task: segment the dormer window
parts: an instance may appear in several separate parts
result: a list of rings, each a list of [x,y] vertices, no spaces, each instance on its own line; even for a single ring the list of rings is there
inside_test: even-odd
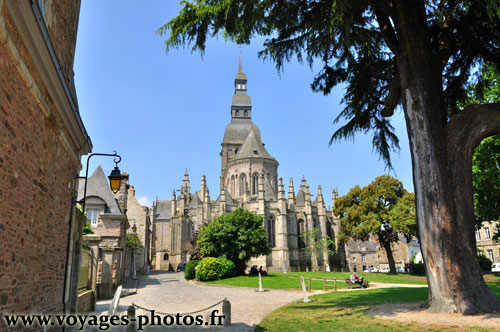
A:
[[[90,221],[91,226],[92,225],[96,225],[97,224],[98,210],[96,209],[87,209],[87,217]]]

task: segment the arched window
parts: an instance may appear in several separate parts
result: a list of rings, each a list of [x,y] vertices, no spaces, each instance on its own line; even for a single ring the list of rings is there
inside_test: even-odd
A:
[[[297,223],[298,244],[298,248],[301,249],[301,248],[305,248],[305,240],[303,236],[304,236],[305,228],[305,223],[303,219],[299,219]]]
[[[163,260],[169,260],[169,256],[168,253],[165,253],[163,257]]]
[[[235,178],[233,174],[231,177],[230,188],[230,192],[233,197],[235,193]]]
[[[240,175],[239,186],[239,191],[240,195],[243,195],[245,193],[246,187],[246,175],[247,174],[243,173]]]
[[[239,110],[236,110],[235,113],[235,114],[238,118],[239,114]]]
[[[270,215],[268,220],[267,222],[268,242],[270,247],[273,248],[276,246],[276,234],[275,223],[275,219],[274,215]]]
[[[258,185],[259,177],[258,173],[254,173],[252,177],[252,194],[254,195],[258,193]]]
[[[335,234],[334,232],[332,223],[329,220],[326,225],[326,227],[327,237],[334,242],[335,242]],[[334,250],[334,243],[330,244],[329,249]]]
[[[248,116],[248,112],[246,109],[244,112],[244,116],[247,117]]]

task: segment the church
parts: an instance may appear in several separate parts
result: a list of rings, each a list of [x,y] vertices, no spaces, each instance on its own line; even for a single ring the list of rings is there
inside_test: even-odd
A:
[[[345,270],[346,266],[345,252],[342,244],[338,243],[339,220],[326,208],[321,186],[317,188],[316,199],[312,200],[309,186],[303,177],[297,192],[292,178],[289,180],[287,197],[282,177],[278,176],[278,161],[270,155],[261,139],[260,129],[252,121],[252,108],[251,99],[247,92],[247,77],[243,72],[240,55],[238,72],[234,81],[235,90],[230,109],[231,120],[225,129],[222,143],[220,188],[213,201],[203,175],[199,190],[192,193],[187,169],[179,193],[174,190],[170,200],[156,200],[151,211],[151,218],[153,222],[153,269],[176,269],[178,262],[191,260],[190,252],[193,248],[193,240],[201,227],[219,215],[226,214],[240,207],[263,217],[264,226],[267,231],[271,254],[252,259],[248,264],[260,266],[271,272],[281,271],[283,266],[288,271],[299,271],[329,265],[332,270]],[[306,242],[303,235],[306,230],[312,230],[315,226],[318,230],[318,236],[327,236],[332,239],[336,247],[336,253],[330,256],[327,252],[319,253],[316,258],[308,256],[306,252]],[[334,189],[332,195],[332,207],[338,194]]]

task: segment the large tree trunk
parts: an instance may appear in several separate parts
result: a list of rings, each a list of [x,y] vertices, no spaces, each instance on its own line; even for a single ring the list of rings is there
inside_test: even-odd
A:
[[[398,35],[398,50],[396,58],[401,81],[403,103],[412,158],[414,187],[416,199],[416,212],[420,235],[422,253],[425,261],[427,278],[429,286],[429,310],[433,312],[455,312],[467,314],[500,311],[500,301],[488,288],[483,279],[476,256],[472,196],[471,163],[473,150],[483,137],[500,132],[500,105],[492,105],[489,110],[483,112],[481,106],[468,110],[448,123],[445,107],[442,102],[441,64],[435,62],[436,57],[432,52],[426,26],[425,8],[422,1],[410,0],[395,1],[395,24]]]
[[[385,249],[388,260],[389,265],[389,269],[390,269],[389,273],[394,274],[396,273],[396,268],[392,250],[390,242],[384,242],[383,245],[384,249]]]

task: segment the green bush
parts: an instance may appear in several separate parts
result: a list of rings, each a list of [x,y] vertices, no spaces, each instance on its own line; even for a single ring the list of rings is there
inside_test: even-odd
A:
[[[233,262],[229,260],[223,258],[205,257],[199,264],[195,274],[197,280],[203,281],[207,281],[219,279],[222,279],[233,276],[235,273],[235,266]]]
[[[191,260],[186,264],[185,269],[184,276],[186,280],[190,280],[195,279],[195,274],[197,265],[199,264],[200,260]]]
[[[415,275],[425,275],[425,268],[423,263],[415,263],[410,265],[410,274]]]
[[[490,272],[492,268],[492,262],[490,259],[483,255],[478,255],[478,259],[481,271],[484,272]]]

